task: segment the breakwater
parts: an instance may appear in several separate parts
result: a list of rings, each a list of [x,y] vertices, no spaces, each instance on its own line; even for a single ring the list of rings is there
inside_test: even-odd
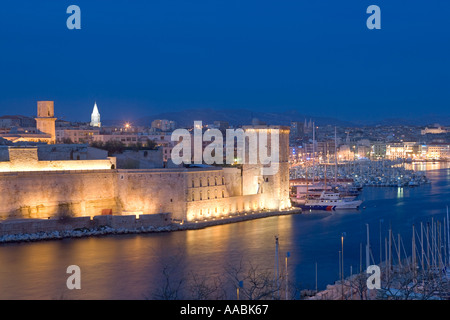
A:
[[[153,214],[143,215],[109,215],[89,217],[79,217],[59,219],[25,219],[5,220],[0,223],[0,243],[12,242],[33,241],[83,237],[90,236],[97,236],[115,234],[130,234],[174,231],[198,229],[223,224],[239,222],[255,219],[278,215],[301,213],[301,210],[297,208],[292,208],[287,210],[275,211],[264,211],[249,213],[236,214],[217,219],[207,219],[199,221],[185,222],[173,220],[170,213]]]

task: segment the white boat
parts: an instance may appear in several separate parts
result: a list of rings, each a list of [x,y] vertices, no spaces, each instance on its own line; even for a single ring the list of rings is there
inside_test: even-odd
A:
[[[291,187],[291,192],[292,196],[297,198],[299,200],[315,197],[318,198],[320,197],[323,191],[332,191],[332,190],[331,186],[324,186],[324,185],[320,183],[315,183],[317,184],[311,185],[301,184]]]
[[[413,180],[412,180],[408,183],[409,187],[415,187],[420,185],[417,181]]]
[[[302,208],[308,210],[324,210],[331,211],[345,209],[358,209],[363,201],[361,200],[356,200],[348,199],[341,197],[339,193],[335,192],[329,192],[323,191],[319,199],[307,199],[303,204],[299,203],[297,205]]]

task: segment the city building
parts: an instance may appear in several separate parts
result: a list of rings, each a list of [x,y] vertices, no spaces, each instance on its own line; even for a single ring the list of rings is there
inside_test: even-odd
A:
[[[15,143],[20,142],[47,143],[52,144],[56,142],[55,124],[56,118],[54,118],[54,105],[53,101],[38,101],[37,106],[37,117],[35,120],[25,119],[26,117],[13,118],[8,116],[3,123],[5,125],[14,125],[16,124],[28,126],[35,123],[35,127],[17,127],[13,126],[7,129],[0,131],[0,137]]]
[[[395,143],[386,145],[386,158],[391,160],[400,159],[398,158],[405,159],[413,159],[419,157],[422,153],[421,146],[416,142],[401,142],[399,143]]]
[[[338,154],[338,161],[352,161],[356,158],[355,157],[354,149],[349,146],[350,145],[344,144],[339,147]]]
[[[55,132],[56,134],[56,142],[61,143],[67,142],[74,143],[89,143],[95,141],[97,141],[96,136],[100,135],[100,129],[73,127],[57,127]]]
[[[163,119],[158,119],[151,122],[151,128],[155,129],[159,129],[159,130],[164,132],[171,131],[175,130],[176,126],[176,122],[174,121]]]
[[[20,115],[6,115],[0,117],[0,128],[6,128],[10,129],[14,127],[20,127],[24,128],[29,127],[36,127],[36,121],[32,118]]]
[[[100,133],[92,136],[93,141],[97,142],[101,142],[105,143],[113,141],[122,142],[124,145],[129,146],[137,144],[138,142],[143,144],[148,142],[148,137],[137,133],[131,132],[116,132],[118,133],[106,134]]]
[[[384,159],[386,156],[386,143],[382,142],[375,142],[371,147],[371,158],[374,160]]]
[[[424,147],[425,151],[426,149],[425,155],[426,159],[435,160],[450,160],[450,144],[440,143],[442,144],[430,144]]]
[[[290,134],[292,139],[298,139],[303,137],[305,132],[305,128],[303,122],[293,121],[291,121],[291,123]]]
[[[438,124],[436,124],[431,127],[424,127],[426,128],[421,130],[421,135],[432,134],[438,134],[447,133],[448,131],[447,129]]]

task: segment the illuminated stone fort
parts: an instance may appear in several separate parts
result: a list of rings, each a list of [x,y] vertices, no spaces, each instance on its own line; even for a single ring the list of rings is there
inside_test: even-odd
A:
[[[0,218],[37,218],[97,216],[106,211],[116,215],[171,213],[173,219],[181,221],[190,221],[224,217],[237,213],[285,209],[290,207],[289,192],[289,173],[288,154],[289,128],[281,126],[252,126],[243,129],[264,130],[269,132],[274,129],[279,130],[279,171],[272,175],[263,175],[262,165],[254,164],[244,164],[237,166],[209,166],[188,168],[134,169],[117,169],[115,159],[98,150],[70,150],[62,154],[70,154],[70,158],[52,157],[60,148],[76,148],[76,146],[51,144],[38,147],[0,147]],[[44,108],[37,120],[43,118],[40,130],[52,135],[51,123],[54,122],[53,112],[45,112]]]

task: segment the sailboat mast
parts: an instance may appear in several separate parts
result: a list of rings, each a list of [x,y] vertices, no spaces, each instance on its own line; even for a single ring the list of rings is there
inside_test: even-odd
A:
[[[278,292],[279,288],[279,258],[278,254],[279,248],[279,239],[277,234],[275,237],[275,268],[276,272],[275,277],[275,285],[277,289]],[[277,298],[278,296],[278,295],[279,291],[277,294]]]
[[[427,249],[427,255],[426,253],[427,259],[427,267],[429,270],[430,266],[430,250],[429,233],[429,222],[427,222],[426,229],[426,234],[427,246],[426,251]]]
[[[308,199],[309,193],[309,183],[308,170],[308,166],[306,163],[306,176],[305,174],[306,180],[306,199]]]
[[[315,173],[314,175],[315,171],[315,124],[313,121],[313,174],[312,181],[314,186],[315,178]]]
[[[422,222],[420,223],[421,227],[421,262],[422,270],[424,270],[424,259],[425,255],[424,250],[424,246],[423,229],[423,224]]]
[[[447,205],[447,248],[448,252],[447,261],[448,265],[450,265],[450,239],[449,222],[449,209]]]
[[[369,224],[366,224],[367,230],[367,234],[366,251],[366,268],[368,268],[370,264],[370,251],[369,228]]]
[[[336,126],[335,129],[335,144],[334,142],[335,148],[335,186],[337,186],[337,171],[338,167],[337,156],[337,135]]]
[[[389,253],[388,258],[388,277],[389,277],[391,269],[392,263],[392,232],[391,225],[389,231],[388,249]]]
[[[415,227],[413,223],[412,230],[412,260],[413,276],[415,280],[416,278],[416,253],[415,236]]]

